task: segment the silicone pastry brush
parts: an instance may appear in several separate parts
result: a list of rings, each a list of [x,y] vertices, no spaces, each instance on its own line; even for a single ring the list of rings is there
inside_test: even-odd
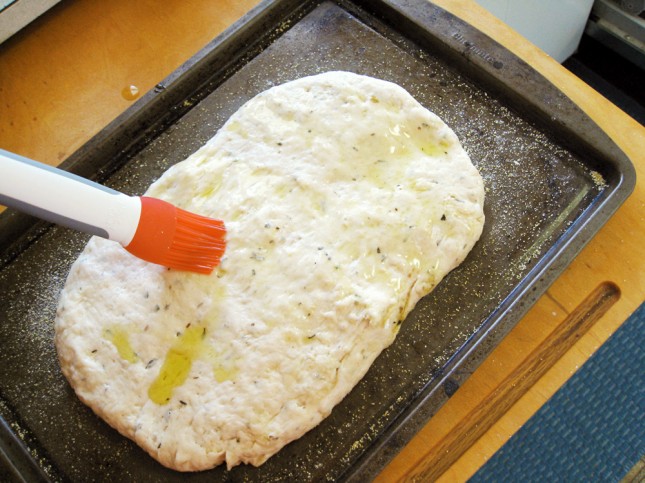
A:
[[[87,233],[119,242],[130,253],[146,261],[176,269],[208,274],[219,264],[226,248],[226,230],[223,222],[188,212],[158,198],[129,196],[62,170],[39,163],[0,149],[0,204],[22,211],[42,219]]]

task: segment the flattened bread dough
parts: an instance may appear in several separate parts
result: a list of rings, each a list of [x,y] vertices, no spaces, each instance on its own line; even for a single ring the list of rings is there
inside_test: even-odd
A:
[[[56,325],[56,343],[62,370],[80,398],[113,427],[136,442],[163,465],[182,471],[204,470],[225,462],[229,468],[242,462],[257,465],[318,424],[363,376],[377,355],[394,340],[401,322],[416,303],[465,258],[483,231],[483,181],[451,129],[396,84],[345,72],[331,72],[273,87],[246,103],[202,149],[172,168],[150,187],[148,195],[162,198],[189,210],[226,221],[229,245],[221,266],[210,276],[174,271],[138,260],[115,243],[94,237],[73,266],[60,299]]]

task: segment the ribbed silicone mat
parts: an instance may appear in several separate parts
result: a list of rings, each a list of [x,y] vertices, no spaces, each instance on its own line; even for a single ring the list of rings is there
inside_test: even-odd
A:
[[[645,454],[645,395],[643,375],[645,364],[645,353],[642,348],[642,342],[645,338],[645,302],[587,362],[471,479],[471,483],[506,481],[541,482],[549,481],[584,482],[619,482]]]

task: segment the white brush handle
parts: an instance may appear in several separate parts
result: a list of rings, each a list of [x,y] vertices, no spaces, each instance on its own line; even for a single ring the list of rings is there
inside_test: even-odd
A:
[[[139,197],[128,196],[68,172],[39,163],[0,149],[0,204],[22,211],[42,219],[88,233],[117,241],[126,247],[135,235],[141,214],[141,202]]]

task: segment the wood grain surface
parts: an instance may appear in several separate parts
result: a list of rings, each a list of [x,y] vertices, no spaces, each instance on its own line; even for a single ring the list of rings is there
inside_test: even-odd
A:
[[[135,101],[256,4],[259,0],[185,0],[180,2],[67,0],[0,46],[0,147],[56,166]],[[576,309],[599,286],[610,280],[620,288],[622,298],[582,336],[573,335],[575,342],[507,411],[448,467],[438,481],[465,481],[503,445],[625,320],[645,299],[645,129],[529,42],[470,0],[438,0],[434,2],[477,27],[536,68],[586,111],[622,148],[636,166],[638,181],[635,192],[480,367],[377,478],[381,482],[397,481],[420,472],[424,482],[436,477],[422,472],[436,464],[431,450],[473,424],[473,415],[485,419],[487,412],[481,410],[491,394],[497,394],[534,351],[577,313]]]

